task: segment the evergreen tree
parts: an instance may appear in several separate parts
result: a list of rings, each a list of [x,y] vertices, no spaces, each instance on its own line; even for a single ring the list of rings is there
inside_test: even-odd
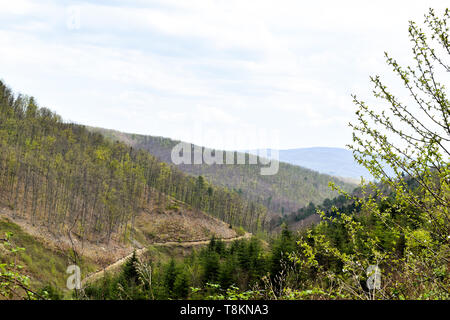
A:
[[[125,284],[138,284],[138,279],[139,275],[136,266],[137,261],[138,263],[138,257],[137,259],[136,251],[133,251],[133,253],[131,257],[126,261],[122,268],[121,278],[121,282]]]
[[[178,274],[175,260],[172,258],[166,268],[164,275],[164,286],[169,296],[172,296],[176,279]]]
[[[174,284],[173,289],[173,294],[175,298],[181,299],[185,299],[188,297],[189,293],[190,284],[188,275],[185,271],[181,271],[181,272],[177,274]]]
[[[219,269],[220,265],[219,259],[219,255],[217,252],[213,251],[207,251],[203,259],[203,275],[204,283],[211,282],[215,282],[218,278]]]
[[[272,277],[274,277],[279,274],[282,269],[282,261],[289,261],[288,255],[296,250],[296,246],[295,241],[291,232],[285,224],[282,227],[281,235],[276,239],[272,245],[270,261],[270,273]]]

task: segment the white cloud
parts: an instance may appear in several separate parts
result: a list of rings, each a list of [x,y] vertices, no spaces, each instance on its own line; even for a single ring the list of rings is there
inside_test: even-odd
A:
[[[21,15],[28,14],[36,10],[36,4],[28,0],[17,0],[13,1],[2,1],[0,8],[0,14],[4,14]]]
[[[71,1],[64,3],[47,0],[39,3],[17,0],[0,5],[0,76],[16,90],[33,95],[44,105],[54,109],[67,119],[133,132],[161,135],[181,139],[192,132],[191,123],[199,116],[214,127],[242,132],[253,126],[280,129],[281,148],[318,145],[343,146],[350,140],[347,124],[352,118],[353,107],[349,93],[370,93],[367,76],[384,69],[383,51],[388,50],[401,57],[408,55],[407,23],[409,18],[420,21],[431,1],[379,1],[370,3],[359,1],[306,1],[232,0],[209,1],[203,0],[179,1],[172,0],[115,2]],[[68,29],[68,9],[73,5],[79,9],[79,28]],[[445,1],[432,1],[433,7],[445,7]]]

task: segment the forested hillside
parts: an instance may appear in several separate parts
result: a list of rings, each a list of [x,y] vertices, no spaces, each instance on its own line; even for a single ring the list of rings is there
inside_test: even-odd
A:
[[[15,214],[29,219],[32,223],[45,225],[56,233],[75,231],[84,239],[95,239],[108,242],[114,232],[121,234],[125,239],[133,228],[135,218],[140,209],[153,198],[162,206],[169,196],[184,202],[196,209],[205,211],[234,226],[242,226],[251,231],[262,230],[267,227],[266,208],[243,199],[237,192],[212,185],[202,177],[194,178],[159,161],[145,150],[136,150],[123,143],[114,142],[104,139],[102,135],[88,131],[83,126],[63,122],[58,115],[45,108],[39,108],[35,100],[21,95],[15,96],[4,84],[0,82],[0,200],[14,210]]]
[[[450,67],[450,9],[438,13],[430,8],[421,26],[410,20],[408,30],[412,65],[404,65],[385,52],[386,65],[400,83],[392,84],[379,75],[370,78],[374,99],[365,101],[354,94],[355,114],[349,125],[352,130],[352,140],[348,146],[358,164],[366,168],[374,180],[361,183],[357,188],[336,178],[287,164],[281,164],[278,174],[266,177],[260,174],[261,165],[170,165],[171,150],[178,141],[157,137],[141,136],[63,122],[58,115],[45,108],[39,108],[34,98],[14,94],[0,81],[0,299],[126,299],[259,300],[345,299],[370,300],[450,300],[450,105],[448,86]],[[162,310],[170,320],[183,315],[177,307]],[[77,267],[81,273],[67,278],[68,268]],[[78,253],[74,241],[84,249]],[[405,92],[394,93],[402,85]],[[255,314],[232,314],[238,317]],[[278,317],[273,311],[268,317]]]
[[[237,191],[250,200],[265,206],[271,211],[282,215],[296,211],[312,202],[318,204],[327,198],[332,198],[338,194],[328,187],[330,180],[350,192],[356,185],[344,182],[338,178],[286,163],[280,162],[279,172],[274,175],[260,175],[261,165],[238,164],[234,165],[181,164],[176,166],[182,171],[195,176],[203,176],[214,184],[221,185]],[[139,135],[98,128],[88,128],[94,132],[99,132],[113,141],[120,141],[139,149],[147,150],[165,163],[172,164],[171,155],[172,148],[180,142],[167,138]]]

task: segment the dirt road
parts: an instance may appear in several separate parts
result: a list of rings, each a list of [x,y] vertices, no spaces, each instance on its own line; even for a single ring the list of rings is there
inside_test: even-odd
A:
[[[105,272],[112,272],[116,270],[130,258],[133,254],[133,252],[128,255],[118,260],[112,264],[103,269],[96,272],[90,274],[82,280],[82,287],[84,287],[87,283],[98,280],[104,276]],[[152,243],[151,246],[177,246],[188,247],[202,245],[207,245],[211,240],[201,240],[199,241],[172,242]],[[221,241],[226,242],[231,242],[237,240],[243,239],[247,239],[251,237],[251,233],[246,233],[245,235],[237,237],[220,239]],[[149,249],[145,248],[137,249],[136,252],[137,257],[142,256]]]

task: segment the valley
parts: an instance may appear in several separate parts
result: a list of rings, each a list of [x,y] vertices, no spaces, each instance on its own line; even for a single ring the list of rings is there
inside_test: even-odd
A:
[[[328,180],[332,180],[345,189],[352,190],[354,186],[337,179],[302,168],[285,164],[280,165],[281,173],[272,178],[262,177],[258,174],[258,166],[245,165],[233,166],[175,166],[168,161],[174,141],[169,139],[139,136],[91,128],[63,122],[58,115],[45,108],[39,108],[34,98],[20,96],[14,97],[9,88],[0,83],[3,127],[0,131],[2,152],[0,158],[0,196],[2,232],[12,232],[11,243],[32,251],[28,243],[32,238],[34,245],[56,257],[38,264],[34,261],[42,257],[19,254],[18,261],[24,264],[24,271],[33,281],[32,287],[41,288],[47,285],[66,292],[63,281],[67,277],[63,265],[80,264],[82,274],[88,274],[83,283],[94,281],[103,277],[105,271],[119,271],[135,250],[139,258],[149,256],[149,247],[185,248],[191,253],[197,247],[208,246],[212,237],[226,243],[250,239],[251,232],[263,239],[271,233],[282,232],[279,219],[308,202],[320,202],[334,194],[328,186]],[[299,230],[321,221],[315,212],[311,211],[304,218],[306,222],[296,225]],[[168,251],[164,255],[173,256]]]
[[[0,316],[11,300],[77,300],[77,308],[97,300],[144,300],[147,314],[153,317],[151,306],[162,309],[166,318],[207,310],[212,317],[213,301],[244,300],[236,310],[253,313],[260,301],[277,312],[290,305],[303,312],[304,303],[295,305],[292,300],[450,300],[450,105],[445,75],[450,71],[450,10],[427,9],[421,25],[410,19],[415,5],[396,9],[373,6],[366,12],[358,5],[349,9],[333,2],[310,11],[294,5],[266,7],[266,2],[231,10],[229,1],[208,3],[207,10],[198,10],[199,3],[130,4],[122,8],[121,2],[48,7],[50,0],[37,6],[26,0],[0,7],[0,69],[15,88],[0,79]],[[265,159],[246,152],[210,149],[207,145],[236,150],[258,147],[281,148]],[[384,70],[371,51],[383,41],[399,46],[394,56],[384,51]],[[377,75],[369,77],[373,98],[366,98],[361,83],[366,68]],[[182,141],[193,127],[200,126],[203,136],[192,138],[205,146]],[[400,42],[395,32],[402,15],[408,41]],[[136,311],[135,305],[112,302],[130,316]],[[410,64],[404,64],[402,52],[409,43]],[[390,70],[394,77],[377,74]],[[337,312],[337,303],[327,310]],[[346,146],[347,149],[320,146]]]

